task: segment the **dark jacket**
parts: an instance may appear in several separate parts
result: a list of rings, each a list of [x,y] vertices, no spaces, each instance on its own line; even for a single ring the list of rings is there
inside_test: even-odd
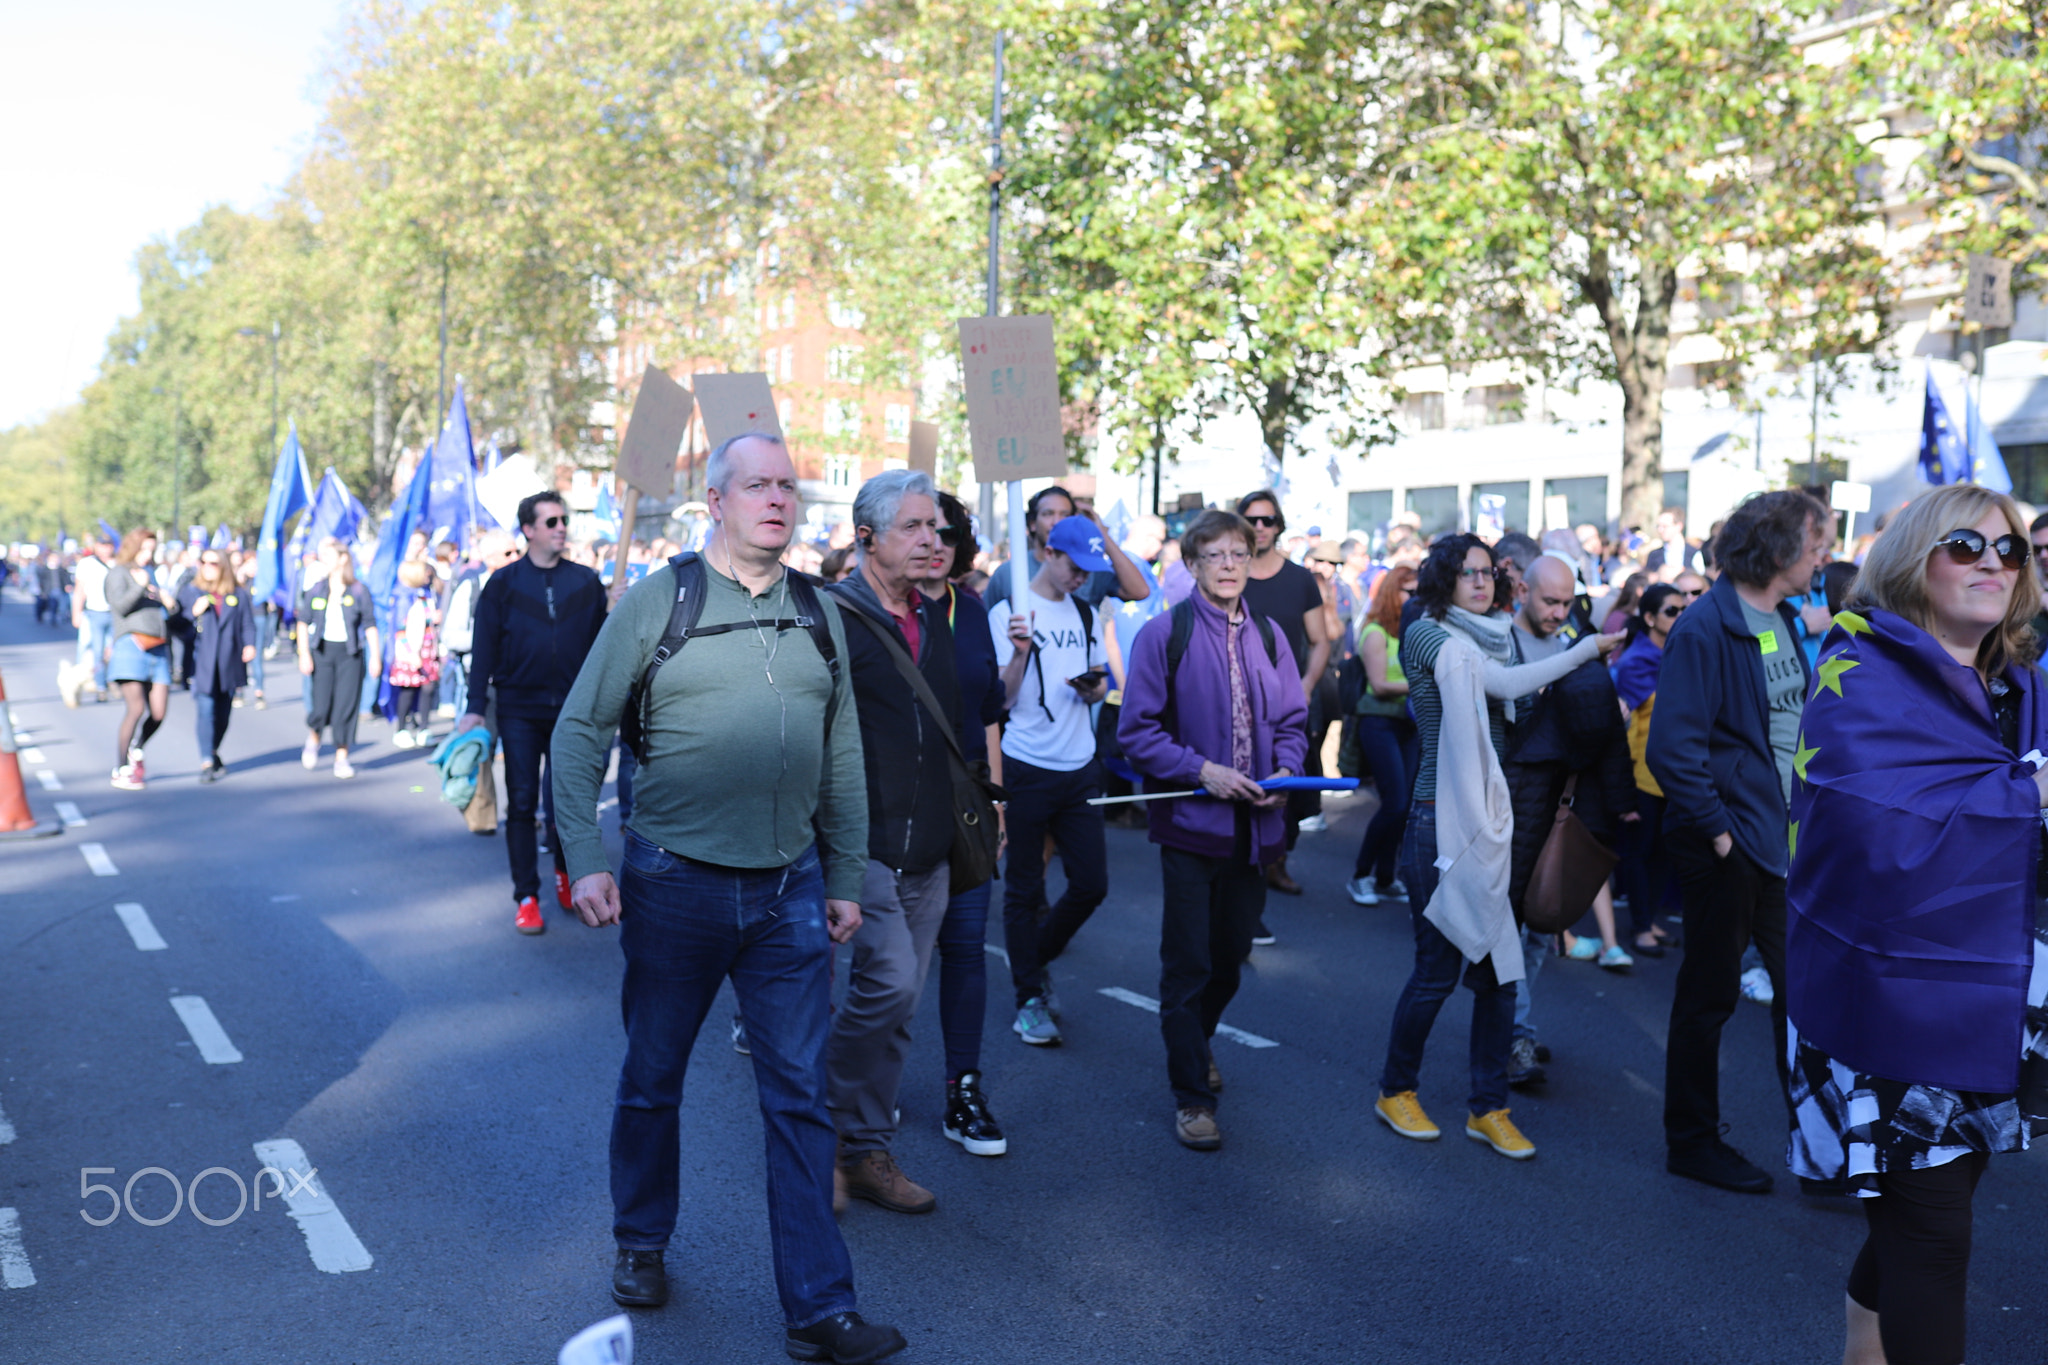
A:
[[[607,610],[603,584],[593,569],[565,560],[544,571],[524,556],[491,575],[477,599],[466,708],[473,714],[483,715],[494,686],[499,712],[529,714],[559,712],[603,624]]]
[[[948,860],[954,836],[950,755],[946,740],[882,643],[859,621],[847,620],[845,633],[866,769],[870,858],[900,872],[925,872]],[[954,640],[942,605],[913,592],[921,632],[915,663],[945,711],[945,724],[957,732],[960,711]],[[856,613],[884,627],[907,654],[909,644],[859,569],[846,579],[827,588],[847,613]]]
[[[1533,866],[1554,823],[1557,806],[1570,776],[1578,775],[1573,809],[1593,834],[1612,849],[1618,842],[1620,817],[1637,809],[1627,734],[1613,682],[1605,666],[1596,660],[1583,664],[1544,691],[1515,725],[1503,769],[1510,793],[1513,825],[1509,894],[1518,912]]]
[[[1232,745],[1227,622],[1222,611],[1197,592],[1190,595],[1194,627],[1172,684],[1173,728],[1167,728],[1167,654],[1172,632],[1172,611],[1155,617],[1141,628],[1128,651],[1126,683],[1117,733],[1127,759],[1145,780],[1147,791],[1197,788],[1205,760],[1229,766]],[[1248,613],[1238,632],[1239,658],[1252,715],[1252,778],[1262,779],[1282,767],[1302,773],[1306,747],[1306,701],[1286,634],[1274,623],[1275,659],[1268,659],[1260,632]],[[1229,858],[1234,848],[1239,807],[1204,795],[1148,803],[1151,841],[1204,856]],[[1285,853],[1285,808],[1252,809],[1248,858],[1256,865],[1274,861]]]
[[[987,727],[1002,720],[1004,695],[986,606],[980,598],[963,588],[952,586],[949,613],[960,690],[959,739],[963,751],[970,760],[987,759]]]
[[[344,587],[341,593],[342,616],[348,637],[347,648],[350,655],[362,655],[365,647],[365,631],[377,625],[368,587],[358,582]],[[301,639],[309,649],[317,647],[322,639],[330,596],[331,579],[321,578],[313,581],[299,596],[296,611],[301,627]]]
[[[1682,829],[1708,841],[1724,832],[1765,872],[1783,878],[1789,867],[1787,807],[1770,741],[1768,705],[1761,651],[1747,625],[1733,580],[1725,575],[1679,619],[1667,638],[1647,749],[1647,763],[1668,801],[1665,829]],[[1793,639],[1794,612],[1782,603],[1778,609],[1788,639]],[[1800,650],[1800,659],[1810,693],[1811,672]]]
[[[246,593],[230,593],[225,604],[214,602],[194,584],[189,582],[178,591],[181,616],[191,623],[197,634],[188,678],[194,690],[218,695],[232,693],[247,682],[247,671],[241,655],[244,647],[256,644],[253,617]]]
[[[138,573],[128,565],[112,564],[107,571],[105,588],[110,610],[110,638],[116,640],[129,633],[164,639],[168,638],[165,614],[160,597],[152,598],[148,594],[155,584],[147,571]]]

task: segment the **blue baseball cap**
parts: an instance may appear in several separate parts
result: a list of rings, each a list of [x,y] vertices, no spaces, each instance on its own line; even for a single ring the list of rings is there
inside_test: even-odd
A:
[[[1079,567],[1090,572],[1109,572],[1114,567],[1104,548],[1104,533],[1088,518],[1081,516],[1068,516],[1055,525],[1047,540],[1048,548],[1066,554]]]

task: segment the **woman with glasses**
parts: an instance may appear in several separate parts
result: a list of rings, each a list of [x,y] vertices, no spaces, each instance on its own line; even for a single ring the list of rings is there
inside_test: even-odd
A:
[[[1628,899],[1637,955],[1660,958],[1675,941],[1657,922],[1674,880],[1663,845],[1664,796],[1646,762],[1647,743],[1664,648],[1669,632],[1687,606],[1687,596],[1673,583],[1648,586],[1630,623],[1630,641],[1612,666],[1616,690],[1628,717],[1628,733],[1640,819],[1624,824],[1619,878]]]
[[[1363,764],[1375,783],[1380,803],[1362,838],[1347,892],[1356,904],[1371,906],[1385,897],[1400,898],[1407,892],[1395,873],[1419,759],[1417,729],[1408,711],[1409,686],[1401,661],[1401,609],[1415,596],[1417,575],[1412,567],[1400,564],[1387,570],[1375,589],[1366,622],[1358,637],[1357,650],[1365,668],[1366,686],[1356,706],[1358,744]]]
[[[1786,983],[1794,1124],[1788,1163],[1803,1180],[1837,1182],[1863,1201],[1868,1237],[1848,1277],[1846,1361],[1854,1365],[1954,1365],[1964,1359],[1972,1196],[1992,1154],[2022,1151],[2048,1107],[2041,1020],[2048,989],[2048,940],[2040,914],[2042,810],[2048,807],[2048,704],[2028,622],[2037,609],[2026,524],[2011,497],[1971,485],[1949,485],[1918,496],[1877,542],[1822,648],[1816,687],[1803,712],[1791,828]]]
[[[181,614],[192,624],[195,636],[188,679],[195,712],[197,744],[201,760],[200,782],[217,781],[227,770],[218,753],[232,715],[234,694],[247,681],[247,666],[256,657],[255,624],[247,596],[221,551],[204,551],[194,576],[176,592]]]
[[[1416,599],[1423,611],[1402,637],[1402,659],[1418,731],[1419,761],[1400,861],[1416,936],[1416,964],[1397,1002],[1374,1112],[1403,1137],[1429,1142],[1441,1135],[1416,1098],[1423,1052],[1437,1015],[1462,978],[1473,993],[1467,1136],[1514,1160],[1533,1158],[1536,1149],[1511,1121],[1506,1104],[1517,982],[1525,976],[1520,934],[1508,896],[1513,825],[1502,761],[1516,698],[1526,697],[1621,643],[1618,635],[1589,636],[1541,662],[1516,666],[1508,597],[1490,548],[1475,535],[1443,536],[1432,546],[1418,576]],[[1449,866],[1438,869],[1439,853],[1448,854]]]

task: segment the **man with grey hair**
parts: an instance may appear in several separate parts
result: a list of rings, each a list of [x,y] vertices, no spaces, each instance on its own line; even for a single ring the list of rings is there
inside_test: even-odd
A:
[[[944,552],[936,486],[923,472],[897,469],[864,483],[852,506],[858,565],[848,577],[827,590],[846,617],[849,668],[866,766],[868,845],[861,899],[863,914],[844,1000],[835,1018],[828,1052],[829,1104],[840,1141],[839,1185],[843,1192],[897,1212],[922,1214],[936,1207],[935,1195],[906,1177],[892,1156],[897,1100],[915,1013],[950,896],[950,857],[954,828],[948,729],[958,736],[959,694],[952,631],[943,607],[918,590]],[[913,668],[927,686],[917,690],[905,675]],[[935,699],[943,714],[933,715],[920,691]]]
[[[780,438],[750,434],[722,443],[709,465],[707,503],[717,529],[701,554],[680,555],[630,588],[602,632],[563,709],[554,739],[558,812],[577,914],[590,926],[619,925],[626,965],[621,997],[628,1042],[610,1131],[610,1175],[617,1254],[611,1291],[621,1305],[652,1309],[668,1299],[663,1257],[679,1216],[679,1106],[692,1047],[722,982],[729,978],[744,1013],[765,1131],[769,1222],[789,1356],[800,1360],[875,1361],[904,1347],[901,1333],[859,1318],[847,1250],[833,1217],[833,1144],[824,1068],[834,947],[860,927],[866,813],[859,730],[844,668],[848,632],[839,612],[779,562],[797,526],[796,470]],[[623,723],[644,758],[620,878],[615,882],[595,815],[613,730]]]

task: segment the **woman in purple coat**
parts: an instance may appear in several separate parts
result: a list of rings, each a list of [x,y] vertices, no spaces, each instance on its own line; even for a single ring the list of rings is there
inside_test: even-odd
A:
[[[1264,794],[1260,780],[1301,772],[1306,746],[1306,703],[1286,636],[1241,601],[1255,542],[1250,524],[1233,512],[1207,511],[1182,535],[1183,559],[1194,575],[1197,590],[1167,613],[1145,624],[1133,643],[1118,732],[1126,757],[1151,790],[1204,789],[1198,796],[1149,802],[1150,838],[1161,847],[1163,885],[1160,1014],[1180,1143],[1197,1150],[1213,1150],[1222,1142],[1215,1115],[1221,1080],[1209,1047],[1222,1013],[1235,994],[1267,896],[1263,867],[1285,855],[1284,797]]]

